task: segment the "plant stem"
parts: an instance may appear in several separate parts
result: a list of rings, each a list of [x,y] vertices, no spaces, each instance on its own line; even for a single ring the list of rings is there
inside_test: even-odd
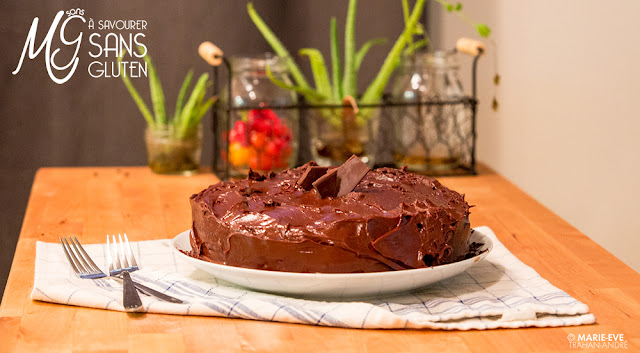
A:
[[[404,23],[406,27],[409,20],[409,9],[408,0],[402,0],[402,4]],[[407,50],[409,55],[413,55],[413,51],[414,52],[412,43],[409,43]]]
[[[459,3],[455,6],[447,1],[445,0],[434,0],[444,7],[448,12],[453,12],[460,18],[474,28],[479,33],[481,37],[488,37],[491,31],[489,27],[484,24],[476,23],[470,18],[461,11],[461,4]]]

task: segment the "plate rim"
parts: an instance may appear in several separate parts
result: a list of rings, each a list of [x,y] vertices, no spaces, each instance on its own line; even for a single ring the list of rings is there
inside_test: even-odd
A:
[[[323,273],[319,272],[309,273],[278,271],[255,269],[221,264],[207,261],[192,257],[183,253],[176,245],[180,237],[188,237],[192,229],[185,230],[174,237],[170,240],[172,251],[178,254],[188,261],[194,261],[220,270],[231,271],[237,271],[241,273],[256,275],[265,274],[274,277],[284,277],[290,280],[292,277],[307,278],[311,278],[331,280],[340,280],[348,278],[354,279],[358,278],[379,277],[393,277],[405,275],[408,276],[415,275],[420,273],[458,266],[469,263],[469,267],[483,259],[493,250],[494,246],[492,239],[486,234],[476,229],[472,228],[473,232],[480,235],[486,247],[486,251],[469,258],[454,262],[430,267],[392,271],[386,271],[359,273]]]

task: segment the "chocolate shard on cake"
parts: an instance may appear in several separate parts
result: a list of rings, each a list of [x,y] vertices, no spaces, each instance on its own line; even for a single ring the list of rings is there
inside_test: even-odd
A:
[[[312,184],[313,188],[317,190],[319,194],[322,198],[329,197],[338,197],[343,196],[351,192],[368,172],[371,169],[356,156],[352,155],[344,164],[337,168],[327,171],[315,181]]]
[[[308,165],[305,170],[299,180],[298,178],[297,184],[301,187],[306,190],[311,190],[315,181],[321,177],[326,174],[329,169],[328,167],[322,167],[315,165]]]
[[[303,166],[263,177],[256,174],[244,180],[220,182],[191,197],[193,224],[190,237],[192,249],[189,255],[204,260],[227,265],[257,269],[296,272],[341,273],[373,272],[419,268],[440,265],[463,259],[469,250],[470,225],[468,220],[469,206],[462,195],[443,186],[437,180],[398,169],[382,168],[371,170],[358,166],[355,173],[329,184],[330,196],[323,197],[314,184],[331,173],[337,178],[341,167],[328,169],[313,176],[308,176],[316,165],[310,162]]]

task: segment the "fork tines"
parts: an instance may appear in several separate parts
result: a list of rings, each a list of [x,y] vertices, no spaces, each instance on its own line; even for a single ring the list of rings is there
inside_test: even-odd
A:
[[[97,278],[106,277],[106,274],[102,272],[98,266],[97,266],[86,252],[75,236],[72,236],[68,238],[59,238],[61,244],[68,261],[72,267],[77,276],[81,278]]]
[[[112,243],[110,243],[109,235],[106,236],[107,241],[108,263],[109,271],[111,276],[118,275],[124,271],[131,272],[138,270],[138,267],[131,246],[125,232],[124,237],[124,242],[120,233],[118,236],[118,243],[117,245],[115,235],[112,235]]]

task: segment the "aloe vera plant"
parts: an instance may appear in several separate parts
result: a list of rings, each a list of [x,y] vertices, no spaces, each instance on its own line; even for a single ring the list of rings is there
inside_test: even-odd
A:
[[[330,58],[331,70],[327,69],[324,58],[318,49],[306,48],[300,50],[299,55],[308,57],[313,75],[314,87],[309,83],[287,49],[259,15],[250,1],[246,6],[250,18],[277,55],[286,59],[286,63],[293,80],[293,84],[276,79],[268,66],[266,72],[272,82],[282,88],[292,90],[303,95],[309,104],[347,106],[341,109],[321,107],[317,109],[313,119],[318,116],[330,124],[314,124],[317,130],[313,139],[312,153],[317,160],[325,164],[340,164],[354,154],[366,159],[373,164],[377,128],[376,109],[369,106],[380,103],[386,86],[393,72],[401,62],[420,48],[428,45],[429,39],[420,21],[426,0],[416,0],[411,10],[407,0],[401,0],[405,27],[392,46],[375,77],[361,95],[357,85],[357,76],[361,65],[368,51],[375,45],[386,42],[383,38],[372,39],[363,44],[360,48],[356,48],[355,35],[357,0],[349,0],[345,25],[343,54],[339,52],[337,20],[331,17],[330,26]],[[452,5],[445,0],[433,0],[473,25],[482,36],[487,36],[490,32],[486,25],[474,24],[465,16],[460,13],[461,4]],[[349,109],[355,105],[359,105],[362,109]],[[420,40],[414,41],[414,36],[422,36]]]
[[[189,71],[184,80],[178,94],[173,115],[167,113],[163,88],[154,65],[148,54],[143,57],[149,71],[149,88],[153,112],[149,108],[125,73],[121,65],[125,53],[123,50],[117,59],[118,65],[122,68],[120,76],[133,99],[148,125],[145,135],[148,157],[148,165],[153,172],[161,174],[182,174],[189,175],[197,171],[199,167],[201,148],[201,137],[198,133],[201,119],[211,107],[215,101],[214,97],[206,98],[206,92],[209,74],[201,74],[189,95],[188,94],[193,78],[193,71]],[[143,48],[138,47],[138,53],[144,52]]]
[[[189,71],[183,82],[176,101],[174,114],[169,118],[165,108],[165,98],[162,86],[150,56],[148,54],[143,57],[149,69],[149,85],[153,114],[129,79],[125,74],[120,75],[125,85],[138,108],[147,122],[150,129],[155,130],[170,129],[173,133],[175,138],[182,139],[187,138],[195,134],[203,117],[215,101],[214,97],[206,98],[206,92],[209,77],[206,72],[199,77],[187,100],[187,94],[193,78],[193,71]],[[125,53],[123,50],[117,60],[120,67]],[[143,49],[139,47],[138,51],[142,53]]]
[[[386,85],[404,54],[408,54],[428,44],[428,37],[419,20],[423,12],[426,0],[417,0],[410,12],[407,0],[402,0],[405,28],[395,42],[375,77],[360,97],[358,97],[357,76],[361,64],[370,47],[386,42],[383,38],[371,39],[356,51],[355,44],[355,25],[357,0],[350,0],[348,5],[344,39],[344,61],[341,66],[339,50],[336,19],[332,18],[330,24],[331,79],[320,50],[309,48],[300,49],[299,54],[309,57],[315,85],[311,87],[287,49],[259,15],[250,1],[246,6],[250,18],[278,56],[287,58],[287,65],[295,84],[291,85],[276,79],[267,67],[267,73],[272,81],[278,86],[295,91],[305,96],[309,103],[340,104],[345,97],[350,96],[357,99],[358,104],[375,104],[380,102]],[[490,30],[486,25],[473,23],[468,17],[461,13],[462,6],[459,2],[454,5],[444,0],[434,0],[475,27],[479,34],[484,37],[489,36]],[[362,109],[356,118],[361,126],[371,117],[372,109]],[[334,124],[340,124],[339,120],[327,113],[327,119]],[[414,35],[421,35],[423,39],[413,42]]]
[[[301,49],[299,54],[309,56],[315,83],[315,88],[310,86],[300,69],[292,59],[290,53],[256,11],[252,3],[247,3],[247,9],[251,19],[278,56],[287,58],[287,66],[296,85],[289,85],[274,78],[269,71],[267,72],[274,83],[281,87],[293,90],[304,95],[310,103],[320,103],[339,104],[345,96],[357,97],[357,74],[364,57],[372,46],[386,42],[383,38],[371,39],[356,51],[355,44],[355,23],[357,0],[350,0],[348,7],[347,20],[345,25],[344,50],[344,69],[342,69],[338,47],[337,26],[336,19],[332,17],[330,30],[331,52],[331,80],[329,78],[324,59],[319,50],[310,48]],[[409,19],[407,27],[396,42],[376,77],[360,99],[360,103],[377,103],[381,97],[385,86],[400,56],[402,50],[406,45],[421,14],[424,7],[425,0],[417,0]]]

